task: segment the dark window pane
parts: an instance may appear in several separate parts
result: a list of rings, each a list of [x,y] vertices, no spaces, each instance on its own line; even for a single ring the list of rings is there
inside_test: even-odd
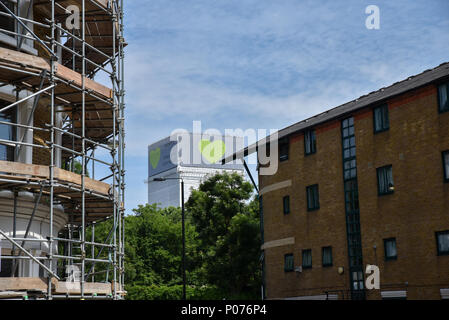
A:
[[[11,277],[12,270],[12,266],[13,260],[11,259],[1,259],[0,263],[0,277]],[[16,278],[18,275],[18,267],[15,274]]]
[[[284,257],[284,271],[286,272],[293,271],[294,267],[294,259],[293,254],[286,254]]]
[[[437,232],[437,238],[438,254],[441,255],[449,255],[449,231],[445,231],[443,232]]]
[[[446,181],[449,181],[449,150],[444,152],[443,153],[443,159],[444,173],[444,177]]]
[[[14,24],[14,19],[9,16],[8,17],[1,15],[0,16],[0,28],[3,29],[14,32],[15,30]],[[5,4],[14,14],[14,4],[12,3],[8,0],[0,0],[3,4]],[[6,14],[7,10],[1,5],[0,6],[0,12],[5,12]]]
[[[305,153],[306,155],[315,153],[316,151],[316,143],[315,130],[308,130],[310,131],[306,131],[304,137],[305,149]]]
[[[389,127],[388,107],[387,105],[383,105],[383,106],[378,107],[373,110],[374,122],[374,133],[387,130]]]
[[[376,132],[382,130],[382,117],[380,108],[376,108],[375,110],[374,108],[374,118],[375,130]]]
[[[14,161],[14,145],[8,145],[0,144],[0,160],[10,161]],[[15,137],[14,133],[15,131],[13,126],[8,125],[4,124],[0,124],[0,139],[14,141]],[[7,122],[14,122],[15,120],[14,114],[12,110],[9,110],[3,113],[0,113],[0,121]],[[6,106],[6,103],[0,103],[0,107]]]
[[[314,186],[310,186],[306,187],[307,198],[307,202],[308,208],[309,211],[318,209],[319,207],[319,196],[318,185],[312,185]]]
[[[356,153],[356,148],[354,147],[352,148],[351,149],[350,156],[353,157],[355,157]]]
[[[330,247],[323,247],[322,250],[322,256],[323,254],[322,261],[322,265],[325,266],[332,266],[332,248]]]
[[[392,166],[385,166],[387,167],[382,167],[377,169],[378,188],[378,192],[380,195],[392,193],[394,190],[394,185],[392,173]]]
[[[280,140],[279,141],[279,157],[280,161],[284,161],[288,159],[289,155],[289,142],[288,138],[284,138]]]
[[[442,112],[449,111],[449,98],[448,100],[449,94],[449,83],[447,83],[439,86],[438,90],[439,94],[439,111]]]
[[[385,239],[384,242],[385,255],[385,259],[388,260],[396,259],[397,255],[396,244],[396,239],[392,238],[390,239]]]
[[[284,198],[283,196],[283,212],[284,214],[288,214],[290,211],[290,209],[289,196],[285,196]]]
[[[354,127],[352,126],[350,127],[349,128],[349,135],[354,135]]]
[[[351,137],[350,140],[350,146],[353,147],[355,146],[355,137]]]
[[[311,249],[307,249],[302,251],[302,267],[305,268],[311,268],[312,266],[312,254]]]

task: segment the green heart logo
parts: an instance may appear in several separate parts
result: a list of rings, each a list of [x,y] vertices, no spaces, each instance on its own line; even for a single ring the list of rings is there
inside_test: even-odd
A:
[[[201,153],[208,162],[212,164],[218,162],[216,161],[221,160],[222,157],[225,153],[225,144],[223,141],[219,140],[213,142],[204,139],[199,142],[199,149]]]
[[[150,153],[150,162],[153,169],[155,169],[157,166],[159,162],[160,158],[160,148],[156,148],[158,149],[151,150]]]

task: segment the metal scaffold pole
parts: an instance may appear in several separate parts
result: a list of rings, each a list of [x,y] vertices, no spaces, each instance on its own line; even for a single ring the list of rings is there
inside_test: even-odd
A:
[[[82,113],[81,128],[82,126],[81,135],[81,140],[82,148],[81,146],[82,162],[81,185],[81,233],[81,268],[80,285],[81,299],[84,299],[84,292],[85,270],[85,229],[86,225],[85,220],[85,176],[86,172],[85,141],[85,102],[86,96],[85,89],[85,75],[86,71],[85,50],[86,50],[85,43],[85,31],[86,27],[85,14],[85,0],[82,0],[82,16],[81,21],[82,25],[82,58],[81,62],[82,68],[82,72],[81,76],[82,82]]]
[[[55,154],[54,145],[55,142],[54,137],[54,127],[55,95],[55,87],[53,86],[51,90],[50,125],[50,165],[49,172],[50,194],[50,202],[49,200],[50,209],[49,236],[48,241],[49,253],[48,257],[49,261],[49,269],[53,271],[53,221],[54,199],[54,158]],[[54,52],[55,45],[54,41],[55,33],[55,4],[52,0],[51,15],[51,51]],[[51,56],[50,61],[50,83],[54,86],[55,78],[55,61],[54,56]],[[48,286],[47,299],[52,300],[52,278],[50,273],[48,276]]]
[[[112,143],[113,147],[111,153],[113,162],[112,164],[113,186],[113,197],[114,195],[113,210],[114,213],[113,218],[113,243],[114,247],[113,258],[113,295],[114,299],[116,298],[117,284],[117,249],[117,211],[116,184],[117,180],[116,171],[117,166],[116,161],[116,115],[117,111],[116,94],[117,94],[116,89],[116,62],[115,58],[114,58],[112,64],[112,80],[113,110],[113,128]],[[116,30],[115,26],[117,21],[116,12],[116,8],[115,3],[113,3],[112,10],[112,23],[113,37],[112,44],[113,55],[111,56],[115,57],[116,46]]]

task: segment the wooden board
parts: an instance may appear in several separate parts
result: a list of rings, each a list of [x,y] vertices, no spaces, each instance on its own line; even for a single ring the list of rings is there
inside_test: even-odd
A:
[[[47,166],[27,164],[16,162],[6,161],[0,160],[0,172],[3,172],[13,174],[29,175],[34,176],[48,178],[49,176],[49,167]]]
[[[35,68],[43,70],[50,70],[50,65],[45,59],[21,52],[0,47],[0,61],[11,63],[18,64],[22,66],[26,66]]]
[[[10,64],[19,65],[20,67],[37,69],[41,71],[46,70],[50,73],[50,63],[46,59],[21,52],[0,47],[0,62]],[[72,82],[79,87],[81,87],[82,75],[56,62],[56,76],[64,80]],[[84,76],[85,82],[85,88],[92,91],[97,95],[110,99],[112,96],[112,90]]]
[[[47,279],[35,277],[0,277],[0,292],[4,292],[4,295],[10,295],[12,291],[18,291],[22,290],[47,292]],[[59,281],[54,278],[52,278],[53,293],[58,294],[80,294],[80,284],[76,282],[71,282]],[[112,287],[110,283],[86,282],[84,284],[84,294],[112,294]]]
[[[59,168],[55,168],[54,173],[55,178],[59,180],[77,184],[77,185],[81,185],[81,175],[65,170]],[[91,190],[95,191],[102,194],[107,195],[109,194],[110,185],[106,183],[89,178],[86,176],[84,180],[85,184],[85,188]]]
[[[42,278],[34,277],[0,277],[0,291],[23,290],[43,291],[43,292],[47,291],[47,280]],[[53,284],[56,284],[57,280],[53,278],[52,281]]]
[[[72,80],[74,84],[80,87],[82,86],[82,76],[78,73],[58,63],[57,62],[56,76],[60,77],[67,80]],[[85,81],[85,88],[95,91],[95,93],[99,94],[107,98],[112,98],[112,90],[103,85],[100,84],[88,78],[84,77]]]
[[[32,164],[27,164],[16,162],[6,161],[0,160],[0,173],[18,174],[28,176],[32,176],[44,178],[49,179],[49,167],[47,166]],[[58,168],[54,168],[54,179],[61,182],[66,182],[74,184],[81,187],[81,175],[65,170]],[[110,185],[106,183],[89,178],[85,176],[85,188],[104,195],[109,195]]]
[[[0,299],[4,299],[19,298],[23,297],[27,295],[27,293],[22,291],[23,292],[17,291],[0,291]]]
[[[84,294],[111,294],[112,292],[110,283],[86,282],[84,284]],[[81,292],[80,287],[80,282],[70,282],[58,281],[55,287],[54,294],[78,294]]]

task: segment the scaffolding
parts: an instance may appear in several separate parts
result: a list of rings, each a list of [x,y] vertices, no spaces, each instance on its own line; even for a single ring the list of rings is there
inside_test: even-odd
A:
[[[10,127],[14,133],[10,139],[0,138],[0,144],[13,149],[10,159],[0,161],[0,189],[12,191],[12,230],[0,230],[0,240],[8,242],[12,247],[10,255],[2,255],[1,259],[13,260],[11,278],[0,278],[0,299],[2,290],[7,298],[31,296],[34,291],[37,299],[123,299],[126,293],[124,289],[124,245],[125,241],[124,208],[125,185],[124,154],[124,49],[126,45],[123,35],[123,0],[0,0],[0,33],[16,40],[13,44],[0,43],[0,87],[12,86],[16,94],[15,100],[0,106],[0,115],[27,102],[33,106],[26,122],[16,118],[11,121],[0,121],[0,125]],[[34,195],[26,232],[19,237],[16,233],[17,206],[23,191]],[[30,228],[42,205],[48,206],[47,220],[49,225],[48,238],[42,239],[30,236]],[[17,263],[24,259],[34,262],[43,270],[44,278],[21,278],[16,275]],[[44,257],[26,248],[30,242],[43,242],[49,247]],[[56,237],[54,228],[61,206],[67,221]],[[95,229],[100,223],[111,227],[107,235],[102,241],[96,239]],[[73,264],[79,267],[79,277],[71,283],[65,269]],[[18,160],[25,149],[31,150],[33,163]],[[76,22],[76,8],[79,8],[79,29],[73,26]],[[95,81],[93,77],[107,80],[107,86]],[[35,53],[25,50],[26,46],[33,48]],[[29,134],[33,135],[32,141],[28,138]]]

